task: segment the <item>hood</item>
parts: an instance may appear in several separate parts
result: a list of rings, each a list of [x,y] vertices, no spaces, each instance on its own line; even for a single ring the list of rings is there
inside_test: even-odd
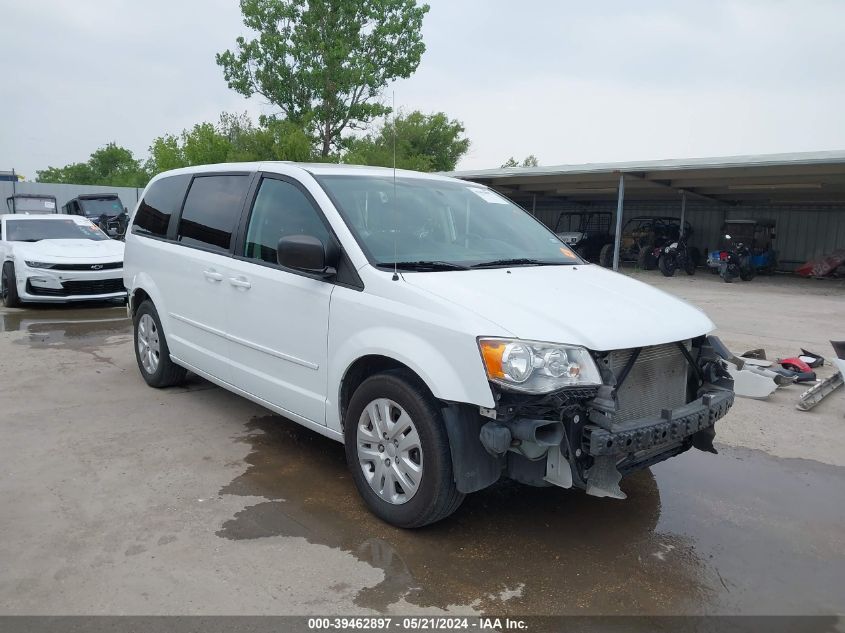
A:
[[[16,254],[28,260],[64,262],[68,260],[101,261],[123,261],[124,243],[114,240],[103,240],[99,241],[83,239],[46,239],[38,242],[14,242],[14,250]]]
[[[693,338],[711,331],[716,327],[703,312],[682,300],[649,285],[595,265],[543,266],[404,274],[404,279],[413,286],[466,308],[496,324],[517,338],[581,345],[597,352],[653,345]]]

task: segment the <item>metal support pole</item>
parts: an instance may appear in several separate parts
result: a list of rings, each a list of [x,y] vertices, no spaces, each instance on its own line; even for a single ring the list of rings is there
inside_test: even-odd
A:
[[[686,191],[681,191],[681,211],[680,222],[679,237],[681,240],[684,236],[685,224],[686,194]]]
[[[532,215],[536,217],[536,194],[533,194],[532,201]]]
[[[622,223],[624,192],[624,175],[620,173],[618,189],[618,195],[616,217],[616,224],[614,240],[613,270],[618,271],[619,264],[621,243]]]

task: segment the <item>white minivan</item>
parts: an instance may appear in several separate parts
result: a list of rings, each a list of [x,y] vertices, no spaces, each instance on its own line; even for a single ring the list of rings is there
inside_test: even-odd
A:
[[[343,444],[355,484],[368,507],[382,519],[401,527],[419,527],[454,513],[464,496],[508,477],[533,486],[579,487],[594,495],[625,498],[619,487],[621,477],[694,447],[713,452],[714,424],[733,405],[733,388],[723,360],[729,353],[710,332],[715,326],[700,310],[655,288],[583,261],[537,219],[488,187],[437,175],[355,166],[269,162],[192,167],[159,174],[149,183],[132,217],[126,239],[124,273],[139,369],[149,386],[165,387],[179,383],[188,370]]]

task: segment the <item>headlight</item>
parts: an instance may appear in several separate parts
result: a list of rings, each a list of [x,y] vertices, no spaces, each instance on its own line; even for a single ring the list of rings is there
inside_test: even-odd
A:
[[[513,339],[481,338],[478,343],[489,380],[515,391],[538,394],[551,392],[568,386],[589,386],[603,384],[598,369],[588,350],[582,347]]]
[[[48,269],[52,268],[56,264],[34,261],[25,261],[26,265],[31,268]]]

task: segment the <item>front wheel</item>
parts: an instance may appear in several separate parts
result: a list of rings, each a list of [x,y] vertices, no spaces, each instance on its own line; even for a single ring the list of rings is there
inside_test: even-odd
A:
[[[3,306],[13,308],[20,307],[21,301],[18,294],[16,282],[15,270],[13,262],[4,262],[2,269],[2,278],[0,278],[0,293],[2,293]]]
[[[440,412],[433,398],[415,376],[408,371],[396,370],[371,376],[360,385],[352,397],[346,414],[344,426],[346,457],[356,488],[370,510],[382,520],[402,528],[416,528],[438,521],[450,515],[458,508],[464,497],[457,489],[454,481],[449,441]]]
[[[691,276],[695,274],[696,270],[697,263],[695,259],[689,254],[686,255],[684,269],[687,274]]]
[[[658,268],[663,275],[667,277],[672,277],[675,273],[677,266],[676,256],[672,254],[667,254],[665,253],[660,255],[658,262]]]

